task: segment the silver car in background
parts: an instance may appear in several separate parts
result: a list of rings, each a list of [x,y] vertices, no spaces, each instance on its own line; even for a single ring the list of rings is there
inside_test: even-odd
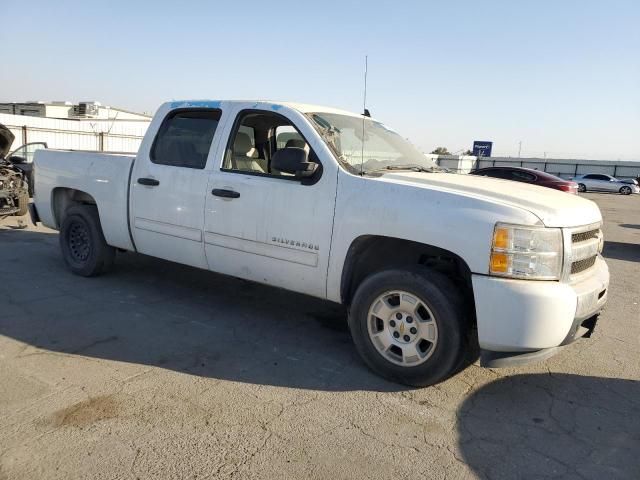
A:
[[[615,192],[625,195],[629,195],[633,193],[640,193],[640,188],[635,180],[629,179],[618,179],[609,175],[603,174],[584,174],[572,178],[572,180],[578,183],[578,191],[581,192],[592,191]]]

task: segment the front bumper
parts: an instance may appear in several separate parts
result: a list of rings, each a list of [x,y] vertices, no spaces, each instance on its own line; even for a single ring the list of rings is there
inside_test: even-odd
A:
[[[602,309],[607,299],[607,291],[609,283],[609,273],[608,268],[602,257],[598,256],[594,267],[581,276],[580,280],[571,283],[552,281],[533,281],[497,278],[483,275],[472,275],[478,330],[478,341],[486,359],[492,356],[504,358],[509,356],[536,361],[557,352],[557,347],[563,346],[593,330],[589,325]],[[546,355],[540,351],[555,348]]]

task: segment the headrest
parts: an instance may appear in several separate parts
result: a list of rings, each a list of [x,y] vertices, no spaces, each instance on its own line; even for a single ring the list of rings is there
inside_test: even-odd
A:
[[[305,148],[306,144],[303,140],[299,139],[290,139],[285,143],[285,148],[289,148],[293,147],[298,148]]]
[[[252,150],[253,146],[250,138],[248,134],[242,132],[238,132],[234,141],[233,150],[234,155],[243,155],[245,156]]]

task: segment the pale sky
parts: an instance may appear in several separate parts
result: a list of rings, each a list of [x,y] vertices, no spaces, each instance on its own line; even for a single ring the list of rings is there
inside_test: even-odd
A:
[[[433,1],[331,1],[315,2],[253,1],[233,2],[197,1],[45,1],[3,0],[1,37],[4,63],[0,71],[0,101],[54,100],[97,101],[131,110],[153,112],[163,101],[186,98],[287,100],[328,105],[361,112],[364,56],[369,55],[368,107],[374,115],[427,152],[444,145],[452,152],[471,148],[473,140],[493,140],[495,155],[518,155],[518,142],[522,141],[522,156],[640,160],[640,1]]]

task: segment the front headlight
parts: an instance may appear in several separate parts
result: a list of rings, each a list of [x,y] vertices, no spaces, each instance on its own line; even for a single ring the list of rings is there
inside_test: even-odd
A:
[[[561,278],[563,244],[561,229],[530,226],[525,226],[497,223],[494,230],[489,269],[491,275],[528,279],[545,280],[557,280]]]

